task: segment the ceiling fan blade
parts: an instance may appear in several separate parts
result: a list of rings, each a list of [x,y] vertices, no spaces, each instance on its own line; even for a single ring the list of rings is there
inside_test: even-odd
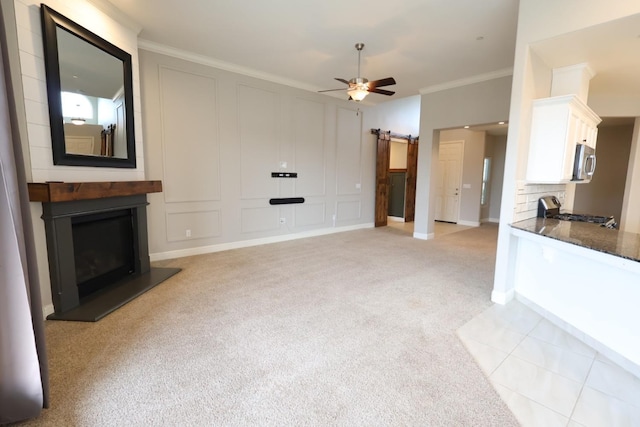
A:
[[[318,93],[334,91],[343,91],[349,89],[347,88],[338,88],[340,89],[336,89],[322,90],[318,91]]]
[[[386,90],[382,89],[369,89],[369,92],[372,93],[376,93],[385,95],[390,96],[396,93],[393,91]]]
[[[344,83],[348,85],[349,83],[349,81],[341,78],[333,78],[336,80]]]
[[[368,82],[368,85],[370,89],[374,89],[378,87],[386,86],[391,85],[395,85],[396,83],[395,79],[392,77],[388,77],[383,79]]]

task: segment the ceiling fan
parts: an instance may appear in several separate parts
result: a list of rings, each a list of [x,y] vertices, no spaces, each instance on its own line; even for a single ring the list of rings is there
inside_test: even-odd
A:
[[[364,43],[357,43],[355,46],[358,52],[358,76],[349,80],[338,78],[334,79],[349,85],[345,88],[324,90],[318,92],[328,92],[333,91],[346,90],[349,95],[349,100],[360,101],[364,99],[369,93],[376,93],[389,96],[393,95],[395,92],[379,88],[383,86],[395,85],[397,81],[392,77],[388,77],[383,79],[372,81],[368,81],[368,79],[360,77],[360,60],[361,52],[364,47]]]

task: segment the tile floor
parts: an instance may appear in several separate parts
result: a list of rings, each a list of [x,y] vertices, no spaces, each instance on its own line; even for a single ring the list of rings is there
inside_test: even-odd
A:
[[[613,427],[640,426],[640,379],[627,372],[591,348],[554,325],[520,302],[515,300],[505,305],[494,305],[457,330],[458,336],[486,374],[497,391],[523,426]]]

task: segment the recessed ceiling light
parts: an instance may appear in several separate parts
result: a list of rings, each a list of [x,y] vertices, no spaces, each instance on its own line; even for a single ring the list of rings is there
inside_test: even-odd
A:
[[[503,121],[498,122],[499,125],[503,125],[506,123]]]
[[[470,126],[469,125],[465,125],[464,127],[465,129],[469,129]]]
[[[477,42],[478,41],[480,41],[484,40],[484,36],[480,36],[476,37]]]

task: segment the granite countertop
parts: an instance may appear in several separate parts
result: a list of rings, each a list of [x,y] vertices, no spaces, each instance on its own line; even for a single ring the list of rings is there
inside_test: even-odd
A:
[[[533,218],[511,224],[512,228],[529,232],[579,246],[628,259],[640,262],[640,234],[625,232],[604,227],[597,224],[574,221],[565,221],[548,218]]]

